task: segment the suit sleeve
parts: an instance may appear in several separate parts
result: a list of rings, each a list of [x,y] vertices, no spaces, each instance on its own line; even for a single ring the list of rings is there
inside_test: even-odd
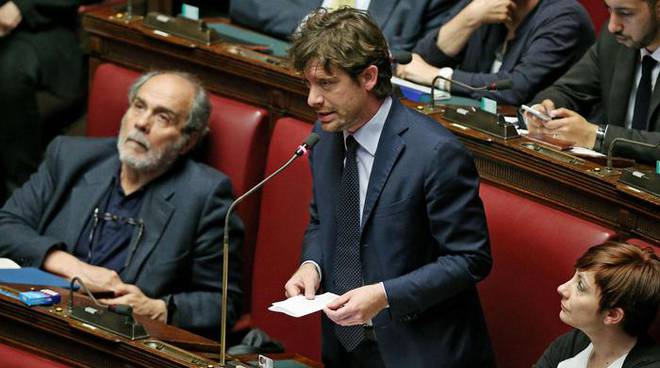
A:
[[[460,87],[452,85],[452,90],[457,90],[463,93],[468,93],[473,99],[479,99],[484,96],[495,99],[503,103],[517,106],[530,100],[538,90],[551,83],[579,59],[593,42],[595,38],[593,28],[588,18],[581,12],[571,11],[567,9],[553,17],[548,17],[533,29],[533,34],[528,36],[522,52],[513,69],[509,70],[501,70],[496,73],[467,72],[459,69],[455,70],[453,76],[454,80],[473,86],[489,85],[498,80],[511,79],[513,88],[507,90],[487,92],[472,92],[464,90]]]
[[[296,29],[301,20],[312,10],[321,5],[321,1],[297,0],[271,0],[267,1],[253,0],[230,1],[230,17],[232,21],[242,25],[271,35],[278,38],[287,39]]]
[[[556,107],[564,107],[578,112],[583,115],[588,115],[587,108],[600,102],[602,89],[600,79],[599,44],[597,43],[590,48],[576,64],[572,67],[559,79],[551,86],[537,94],[532,100],[532,104],[539,103],[548,98],[554,102]]]
[[[303,248],[301,256],[301,262],[308,261],[313,261],[321,267],[323,258],[322,254],[322,250],[319,239],[320,224],[316,201],[315,189],[313,186],[312,195],[312,199],[309,207],[310,221],[304,235],[303,244]],[[311,151],[309,155],[309,165],[313,172],[313,165],[314,151]],[[314,132],[319,132],[317,127],[315,124]]]
[[[231,202],[232,190],[229,180],[225,178],[217,184],[206,200],[197,231],[197,236],[192,250],[193,254],[190,268],[191,276],[187,290],[162,297],[168,305],[168,320],[177,326],[209,336],[214,336],[219,330],[221,318],[222,278],[221,274],[224,219]],[[229,230],[230,242],[229,247],[228,294],[227,319],[229,328],[237,321],[240,311],[240,304],[242,293],[240,288],[241,276],[241,260],[240,253],[243,237],[243,225],[236,215],[232,215],[229,224]]]
[[[478,194],[478,176],[471,157],[458,142],[451,140],[443,140],[434,147],[425,170],[424,188],[426,208],[433,245],[438,248],[438,257],[432,262],[399,277],[384,282],[392,314],[398,318],[413,313],[420,313],[472,287],[489,274],[492,263],[484,210]]]
[[[44,260],[45,255],[53,247],[65,248],[62,240],[39,234],[38,229],[49,201],[54,194],[57,177],[57,164],[62,146],[63,138],[56,138],[48,147],[44,161],[40,166],[38,170],[20,189],[16,190],[0,211],[0,240],[0,257],[7,257],[14,260],[23,267],[40,267]]]

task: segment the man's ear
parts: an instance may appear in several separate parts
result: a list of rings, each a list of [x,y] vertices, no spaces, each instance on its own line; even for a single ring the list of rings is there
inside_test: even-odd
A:
[[[625,314],[622,308],[618,307],[614,308],[612,308],[607,310],[605,314],[603,322],[607,325],[614,325],[618,324],[622,322]]]
[[[362,84],[367,91],[372,91],[375,87],[377,83],[378,79],[378,67],[374,65],[370,65],[362,71],[359,77]]]

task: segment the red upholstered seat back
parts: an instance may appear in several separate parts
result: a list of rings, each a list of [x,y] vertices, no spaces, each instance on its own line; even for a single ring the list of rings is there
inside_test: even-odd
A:
[[[602,26],[608,22],[609,14],[605,3],[601,0],[580,0],[580,2],[585,8],[591,17],[597,36],[600,31]]]
[[[88,104],[87,129],[87,135],[91,137],[109,137],[118,135],[121,119],[128,107],[128,91],[131,85],[140,74],[139,72],[109,63],[105,63],[98,66],[95,72],[90,90]]]
[[[529,368],[541,355],[550,342],[570,328],[559,320],[560,297],[555,289],[573,276],[575,260],[589,247],[611,238],[615,233],[598,225],[482,182],[480,192],[486,210],[493,260],[493,271],[478,287],[498,366],[510,368]]]
[[[19,349],[0,343],[0,367],[23,368],[67,368],[68,366],[62,364]]]
[[[248,105],[237,101],[211,94],[210,99],[213,108],[209,123],[210,131],[206,139],[202,157],[205,163],[227,174],[231,178],[236,198],[261,181],[264,170],[266,154],[268,147],[268,138],[267,110]],[[258,225],[259,204],[261,191],[253,194],[238,205],[237,211],[245,226],[245,234],[243,250],[243,290],[245,294],[244,312],[249,305],[253,261]]]
[[[261,180],[264,169],[268,140],[267,110],[259,108],[226,98],[211,94],[209,96],[212,107],[212,111],[209,123],[210,132],[202,145],[201,160],[207,164],[227,174],[231,178],[236,198],[241,195]],[[139,75],[138,72],[112,64],[108,63],[99,66],[95,73],[89,99],[88,126],[88,136],[117,136],[121,119],[128,106],[127,92],[130,86]],[[259,192],[243,201],[236,210],[245,224],[245,240],[243,249],[244,273],[243,285],[246,296],[245,305],[249,306],[252,262],[258,223]]]
[[[311,175],[306,158],[300,158],[285,171],[270,181],[263,189],[260,216],[260,223],[255,254],[252,294],[252,324],[256,327],[261,328],[273,338],[283,343],[286,350],[299,353],[313,359],[320,359],[320,313],[300,318],[294,318],[267,310],[271,303],[284,299],[284,284],[299,266],[304,232],[309,221],[308,207],[311,196]],[[283,118],[276,121],[267,158],[265,175],[269,174],[281,166],[310,132],[311,124],[289,118]]]

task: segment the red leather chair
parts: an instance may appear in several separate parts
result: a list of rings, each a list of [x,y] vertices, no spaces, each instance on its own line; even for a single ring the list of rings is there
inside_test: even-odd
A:
[[[570,328],[559,320],[560,297],[555,289],[573,276],[575,260],[589,247],[614,237],[614,232],[600,226],[483,182],[480,188],[480,195],[484,203],[489,230],[493,260],[493,268],[490,275],[478,285],[481,299],[498,366],[512,368],[528,368],[536,361],[551,342]]]
[[[320,314],[316,313],[302,318],[294,318],[267,310],[271,303],[284,299],[284,284],[299,266],[304,232],[309,221],[308,207],[311,196],[311,175],[306,158],[300,158],[285,171],[270,181],[263,189],[253,275],[251,324],[263,330],[274,339],[283,343],[286,350],[296,352],[313,359],[320,360]],[[276,121],[267,158],[265,175],[269,174],[281,166],[310,132],[312,125],[292,118],[283,118]]]
[[[30,353],[22,350],[17,349],[7,345],[0,343],[0,366],[4,367],[19,368],[68,368],[68,366],[62,364]]]
[[[231,178],[236,198],[241,195],[261,180],[264,169],[268,138],[267,110],[259,108],[210,93],[209,98],[213,108],[209,122],[210,132],[202,146],[201,158],[203,162],[225,173]],[[122,117],[128,107],[127,93],[131,85],[140,74],[136,71],[113,64],[102,64],[96,69],[89,97],[87,135],[96,137],[117,135]],[[245,237],[243,256],[245,270],[243,284],[246,295],[245,305],[249,306],[252,262],[258,222],[259,192],[248,198],[237,207],[237,211],[245,225]]]
[[[121,120],[128,107],[128,91],[131,85],[140,74],[139,72],[109,63],[105,63],[98,66],[95,72],[89,94],[87,122],[87,135],[91,137],[106,137],[117,136]]]
[[[609,14],[606,6],[602,0],[580,0],[580,2],[585,8],[591,17],[594,27],[596,34],[598,35],[600,31],[602,26],[608,22]]]

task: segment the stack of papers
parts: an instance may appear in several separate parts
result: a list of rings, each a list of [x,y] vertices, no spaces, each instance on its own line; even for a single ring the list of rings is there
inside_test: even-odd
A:
[[[307,299],[302,295],[295,296],[282,301],[273,303],[268,309],[271,311],[284,313],[290,316],[298,318],[321,310],[328,304],[338,297],[338,295],[328,292],[327,293],[316,295],[314,299]]]

